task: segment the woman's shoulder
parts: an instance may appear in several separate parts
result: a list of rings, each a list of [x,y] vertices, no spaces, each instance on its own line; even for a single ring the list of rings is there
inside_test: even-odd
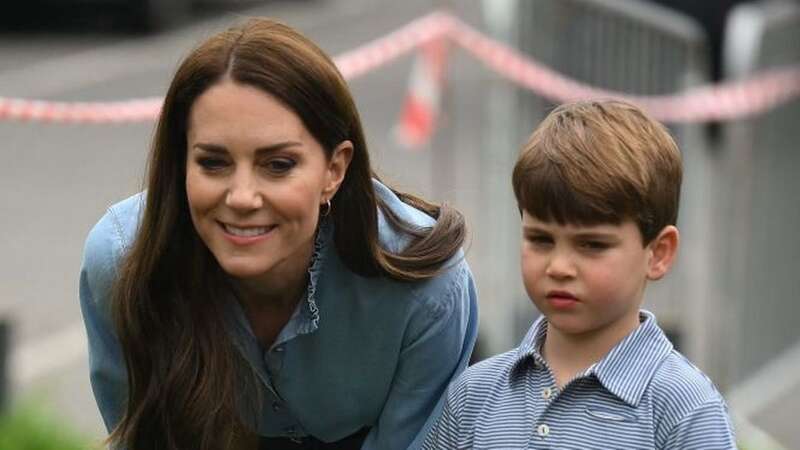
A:
[[[140,192],[116,203],[109,207],[104,218],[107,217],[113,221],[121,238],[125,239],[126,246],[129,245],[133,237],[137,232],[141,217],[144,211],[146,200],[146,192]]]
[[[376,195],[393,214],[403,221],[413,226],[424,228],[433,227],[436,223],[435,219],[423,212],[405,203],[388,187],[377,180],[373,179],[373,184]],[[405,232],[393,226],[379,207],[378,212],[378,220],[379,242],[383,248],[394,253],[400,253],[410,242],[412,237]]]
[[[126,199],[114,204],[107,209],[105,213],[98,221],[91,230],[87,239],[87,244],[94,244],[119,247],[118,250],[125,250],[130,244],[138,228],[141,215],[144,209],[145,196],[142,191]]]
[[[138,228],[139,219],[142,211],[145,197],[142,193],[138,193],[109,207],[104,214],[93,227],[87,237],[84,249],[82,268],[91,279],[92,284],[108,285],[116,272],[116,266],[122,254],[128,249]]]
[[[460,293],[472,283],[472,276],[464,257],[464,250],[459,250],[444,265],[445,269],[439,274],[429,279],[411,283],[417,296],[428,300],[432,298],[438,299],[437,303],[444,301],[449,296],[441,294],[453,294]],[[436,224],[436,220],[424,212],[404,202],[388,187],[377,180],[372,179],[376,194],[391,211],[397,217],[410,225],[421,228],[430,228]],[[394,253],[401,253],[414,238],[406,232],[392,225],[383,212],[378,210],[379,243],[385,249]]]

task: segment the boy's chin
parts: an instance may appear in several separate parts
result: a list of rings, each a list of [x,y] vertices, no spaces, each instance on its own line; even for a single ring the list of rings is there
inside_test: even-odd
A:
[[[576,321],[577,320],[558,320],[558,318],[552,318],[548,317],[548,332],[556,332],[562,335],[567,336],[580,337],[589,334],[593,334],[602,330],[602,328],[594,324]]]
[[[626,334],[636,328],[638,324],[638,319],[635,321],[624,318],[619,318],[609,322],[600,321],[590,317],[579,315],[571,315],[557,314],[546,314],[548,321],[548,331],[552,330],[566,337],[578,338],[591,337],[597,337],[609,334]]]

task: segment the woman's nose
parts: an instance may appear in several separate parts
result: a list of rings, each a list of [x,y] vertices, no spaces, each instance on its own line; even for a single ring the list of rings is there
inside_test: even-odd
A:
[[[253,177],[245,174],[237,174],[232,180],[227,192],[225,201],[226,205],[234,209],[245,210],[249,210],[261,208],[264,202],[263,198]]]

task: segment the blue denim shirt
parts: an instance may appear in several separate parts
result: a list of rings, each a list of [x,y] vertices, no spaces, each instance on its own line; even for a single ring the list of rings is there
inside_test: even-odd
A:
[[[318,232],[306,295],[269,350],[260,347],[238,302],[231,298],[230,330],[239,349],[253,367],[265,394],[258,428],[260,435],[298,437],[310,435],[324,441],[337,441],[365,427],[372,427],[362,448],[366,450],[417,448],[440,411],[446,387],[466,366],[477,335],[477,302],[472,276],[461,252],[445,272],[422,282],[399,282],[383,277],[368,278],[353,273],[341,261],[332,239],[332,225],[323,225]],[[107,428],[112,430],[122,416],[127,395],[125,363],[109,315],[110,294],[119,261],[135,236],[144,200],[141,193],[112,206],[91,231],[87,239],[80,277],[80,301],[89,341],[90,377],[94,394]],[[376,194],[386,201],[392,211],[413,224],[429,227],[434,219],[400,201],[389,189],[375,180]],[[383,247],[397,252],[409,239],[391,227],[381,215],[379,219],[379,237]]]

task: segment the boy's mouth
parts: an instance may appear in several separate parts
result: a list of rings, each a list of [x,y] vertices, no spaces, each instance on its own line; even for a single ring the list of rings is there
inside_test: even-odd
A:
[[[570,293],[571,292],[554,290],[555,291],[549,291],[546,296],[549,299],[560,299],[576,301],[578,300],[577,297]]]
[[[576,296],[566,291],[551,291],[547,293],[546,298],[548,302],[553,308],[558,309],[569,309],[578,304],[578,300]]]

